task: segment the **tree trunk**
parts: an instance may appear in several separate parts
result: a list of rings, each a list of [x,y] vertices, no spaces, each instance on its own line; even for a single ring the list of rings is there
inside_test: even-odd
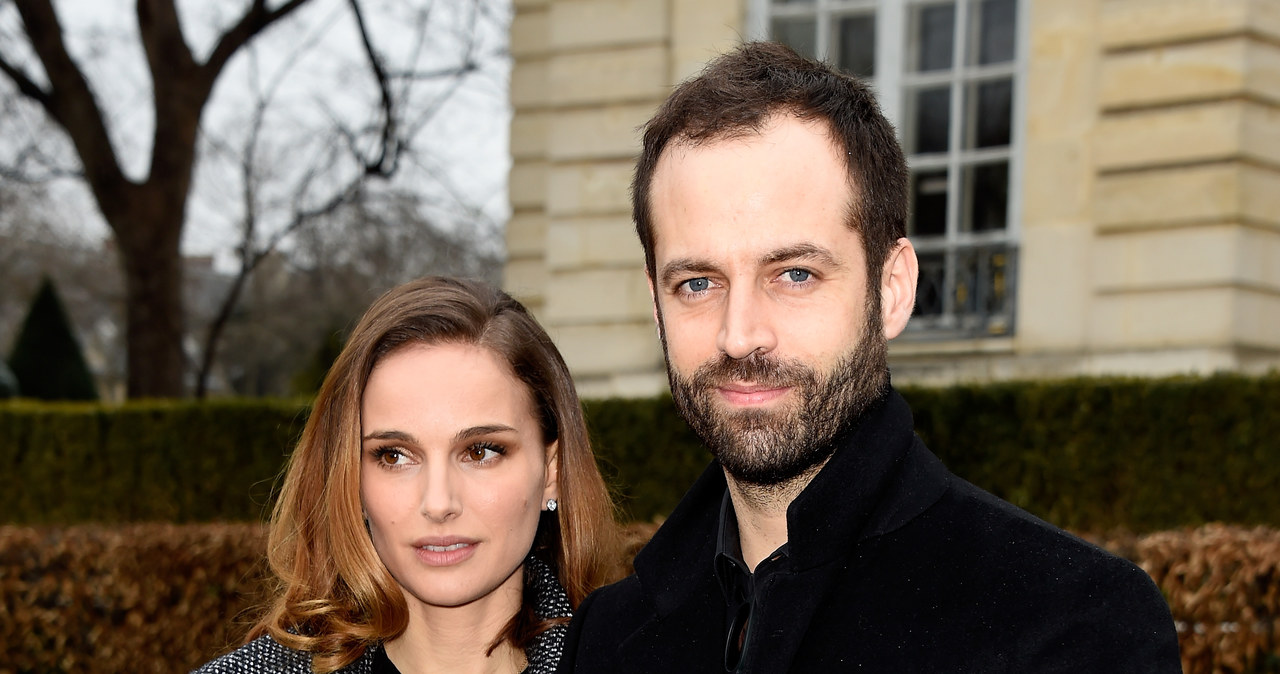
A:
[[[148,226],[114,227],[125,281],[126,333],[128,371],[127,382],[127,398],[175,398],[184,396],[185,360],[183,346],[182,260],[179,248],[183,211],[179,208],[176,213],[133,213],[135,217],[155,217],[167,219],[172,222],[151,222]]]

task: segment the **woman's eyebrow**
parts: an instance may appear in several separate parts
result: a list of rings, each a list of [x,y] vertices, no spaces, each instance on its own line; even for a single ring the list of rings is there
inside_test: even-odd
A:
[[[455,436],[455,440],[460,441],[479,436],[505,432],[517,432],[516,428],[503,424],[490,424],[486,425],[475,426],[460,430]]]
[[[416,438],[412,435],[403,431],[393,430],[386,430],[384,431],[375,431],[363,436],[362,440],[366,441],[371,440],[394,440],[413,444],[417,444]]]

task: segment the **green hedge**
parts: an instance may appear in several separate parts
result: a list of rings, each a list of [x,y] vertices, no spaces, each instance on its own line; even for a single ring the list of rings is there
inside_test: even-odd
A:
[[[1065,380],[902,390],[915,412],[918,431],[955,473],[1059,525],[1082,531],[1107,531],[1118,527],[1146,531],[1217,521],[1280,526],[1280,374],[1257,378],[1223,375],[1206,378]],[[281,466],[305,419],[305,407],[289,402],[134,403],[118,408],[79,404],[46,405],[20,401],[0,404],[0,520],[27,524],[80,522],[254,520],[262,517]],[[588,401],[587,416],[603,471],[617,494],[625,519],[647,520],[667,514],[706,464],[709,457],[666,399]]]
[[[42,404],[26,401],[0,403],[0,521],[29,524],[63,524],[85,522],[261,520],[283,462],[305,422],[306,406],[295,402],[274,401],[186,402],[139,402],[117,407],[79,403]]]

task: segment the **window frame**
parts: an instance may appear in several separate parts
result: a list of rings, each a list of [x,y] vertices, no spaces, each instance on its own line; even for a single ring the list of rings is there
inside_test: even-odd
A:
[[[943,254],[947,270],[941,315],[914,317],[904,337],[911,340],[968,339],[1012,336],[1016,332],[1018,255],[1022,237],[1023,183],[1026,145],[1027,67],[1030,50],[1030,0],[1016,0],[1014,61],[991,65],[970,64],[966,54],[973,30],[968,21],[971,7],[982,0],[812,0],[777,6],[769,0],[748,0],[746,30],[747,39],[768,39],[773,17],[814,16],[816,20],[816,53],[825,59],[829,53],[833,16],[870,9],[876,14],[875,74],[869,79],[885,116],[892,122],[905,152],[905,99],[908,91],[923,84],[948,85],[950,93],[948,151],[907,158],[914,177],[916,171],[930,168],[947,169],[947,207],[945,232],[941,235],[909,235],[919,254]],[[962,274],[957,257],[964,251],[979,251],[984,246],[1005,247],[1011,257],[1007,265],[1008,306],[1000,323],[989,322],[996,314],[957,312],[956,285]],[[907,72],[911,8],[955,2],[955,32],[951,69],[928,72]],[[1002,161],[1008,161],[1008,192],[1005,229],[965,231],[963,213],[965,169]],[[974,116],[965,114],[965,106],[970,104],[968,90],[981,81],[1007,80],[1012,82],[1010,137],[1007,147],[965,149],[967,133]]]

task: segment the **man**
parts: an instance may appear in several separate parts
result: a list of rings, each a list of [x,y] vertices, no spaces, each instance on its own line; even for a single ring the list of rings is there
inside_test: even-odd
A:
[[[885,342],[901,333],[913,309],[918,262],[905,233],[907,190],[904,158],[892,130],[864,85],[775,44],[753,43],[713,61],[700,76],[681,85],[647,125],[633,186],[633,204],[673,394],[679,409],[716,458],[635,561],[636,574],[587,598],[573,620],[561,672],[1180,672],[1177,640],[1168,607],[1148,576],[1136,567],[1061,531],[948,473],[913,432],[910,410],[889,384]]]

